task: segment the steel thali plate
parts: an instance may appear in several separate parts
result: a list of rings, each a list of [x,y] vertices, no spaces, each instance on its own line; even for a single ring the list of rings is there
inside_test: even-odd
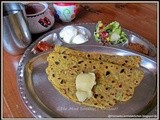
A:
[[[156,79],[157,73],[157,64],[154,57],[148,56],[135,52],[127,50],[125,48],[117,46],[102,46],[94,41],[93,35],[88,42],[80,45],[71,45],[64,43],[58,39],[54,40],[52,38],[53,33],[59,33],[61,28],[52,31],[46,34],[41,37],[36,41],[26,50],[19,63],[17,73],[17,78],[18,87],[22,100],[31,113],[37,118],[60,117],[112,117],[121,116],[121,117],[129,115],[128,117],[134,115],[145,115],[149,112],[156,106],[157,102],[157,77]],[[38,42],[45,39],[48,42],[56,44],[60,44],[64,46],[83,51],[106,53],[124,56],[127,55],[137,55],[141,56],[142,60],[140,68],[144,71],[145,76],[141,83],[135,90],[134,96],[129,101],[125,102],[118,103],[110,109],[106,110],[98,110],[94,108],[85,106],[83,105],[79,105],[67,99],[60,94],[51,84],[48,80],[46,75],[45,70],[47,66],[47,61],[46,59],[48,55],[52,50],[43,53],[33,54],[31,51]],[[95,24],[80,24],[89,29],[92,34],[94,31]],[[131,33],[129,34],[129,30],[127,35],[134,35]],[[153,48],[152,46],[151,44],[151,48]]]

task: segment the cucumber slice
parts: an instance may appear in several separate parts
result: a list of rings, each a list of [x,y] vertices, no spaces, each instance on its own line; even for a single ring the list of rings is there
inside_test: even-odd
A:
[[[120,39],[120,35],[114,32],[111,36],[110,41],[118,41]]]

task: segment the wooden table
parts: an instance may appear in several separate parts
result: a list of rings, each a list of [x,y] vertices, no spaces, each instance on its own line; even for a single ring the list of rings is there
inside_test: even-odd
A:
[[[105,23],[108,23],[112,21],[118,21],[121,25],[123,27],[136,33],[140,35],[148,40],[157,47],[157,5],[159,4],[153,3],[132,3],[122,4],[108,3],[102,4],[88,3],[84,3],[86,4],[81,4],[80,11],[80,12],[77,18],[73,21],[69,23],[64,23],[57,21],[54,25],[52,29],[59,28],[57,27],[78,23],[88,23],[92,22],[97,23],[98,19]],[[3,85],[3,118],[28,118],[33,117],[33,116],[25,106],[22,101],[18,92],[16,75],[16,71],[18,64],[19,61],[22,56],[22,55],[13,56],[4,51],[3,52]],[[37,35],[33,35],[33,41],[37,39],[40,36],[44,34],[39,34]]]

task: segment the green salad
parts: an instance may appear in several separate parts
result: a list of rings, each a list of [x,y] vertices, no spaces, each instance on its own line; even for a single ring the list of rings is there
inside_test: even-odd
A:
[[[101,42],[105,44],[112,44],[110,45],[122,44],[126,42],[127,41],[128,41],[127,35],[125,34],[120,25],[117,21],[112,22],[109,24],[105,26],[101,21],[98,21],[97,25],[96,26],[96,31],[94,32],[94,36],[97,42]]]

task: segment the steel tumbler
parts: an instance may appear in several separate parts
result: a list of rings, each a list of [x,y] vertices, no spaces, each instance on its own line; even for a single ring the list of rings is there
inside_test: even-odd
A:
[[[24,53],[24,52],[28,46],[29,46],[32,41],[31,33],[30,33],[26,19],[24,11],[23,6],[20,5],[22,4],[9,3],[8,4],[4,4],[3,8],[3,44],[4,50],[13,55],[16,55]]]

